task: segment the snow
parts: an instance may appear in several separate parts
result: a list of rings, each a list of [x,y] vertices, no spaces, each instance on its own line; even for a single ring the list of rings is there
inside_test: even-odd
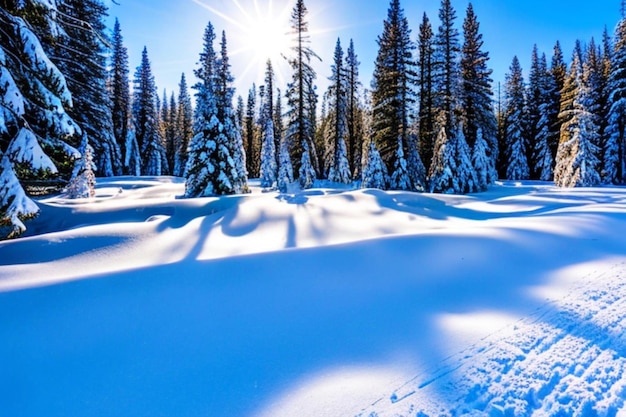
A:
[[[464,196],[390,192],[317,182],[315,188],[286,194],[263,192],[258,181],[251,181],[252,194],[183,200],[185,183],[173,177],[120,177],[98,180],[96,198],[75,201],[56,197],[39,200],[40,216],[29,222],[26,237],[0,244],[0,410],[11,416],[101,415],[114,416],[145,415],[287,417],[459,415],[619,415],[626,412],[626,320],[626,256],[622,239],[626,225],[626,188],[606,187],[563,190],[542,182],[501,182],[484,193]]]

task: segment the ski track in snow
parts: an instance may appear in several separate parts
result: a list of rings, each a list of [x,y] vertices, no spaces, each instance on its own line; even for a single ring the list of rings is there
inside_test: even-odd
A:
[[[623,318],[626,311],[626,262],[621,262],[603,271],[597,271],[581,278],[565,297],[547,302],[533,314],[484,338],[474,345],[447,359],[439,369],[414,377],[364,409],[355,417],[421,417],[467,415],[472,416],[623,416],[626,399],[626,323]]]

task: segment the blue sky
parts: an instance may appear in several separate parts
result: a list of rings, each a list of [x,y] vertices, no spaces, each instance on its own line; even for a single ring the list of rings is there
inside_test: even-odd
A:
[[[218,32],[226,30],[238,95],[246,96],[252,82],[261,82],[265,59],[254,51],[264,50],[269,41],[262,41],[262,33],[277,27],[288,25],[288,19],[294,0],[152,0],[148,2],[137,0],[118,0],[119,5],[110,4],[110,27],[115,17],[119,18],[126,45],[129,49],[131,76],[139,63],[142,46],[147,46],[160,95],[164,89],[177,92],[181,73],[185,72],[190,85],[194,82],[193,72],[202,46],[202,33],[210,20]],[[530,0],[520,1],[498,0],[472,0],[472,4],[480,22],[486,50],[490,53],[490,66],[494,71],[494,82],[503,81],[513,56],[518,55],[525,71],[530,65],[530,54],[534,43],[550,58],[556,40],[561,41],[566,59],[570,56],[575,40],[580,39],[586,42],[594,36],[599,41],[605,26],[612,32],[620,17],[618,0]],[[377,38],[381,32],[389,4],[389,0],[304,0],[308,9],[312,46],[323,62],[316,63],[319,89],[325,91],[336,40],[340,38],[345,48],[352,38],[361,64],[360,72],[363,83],[369,87],[377,50]],[[415,40],[424,11],[428,15],[435,29],[438,25],[438,10],[441,0],[402,0],[401,4],[409,21]],[[457,26],[460,32],[468,1],[464,0],[452,0],[457,13]],[[289,78],[288,68],[283,68],[284,77]]]

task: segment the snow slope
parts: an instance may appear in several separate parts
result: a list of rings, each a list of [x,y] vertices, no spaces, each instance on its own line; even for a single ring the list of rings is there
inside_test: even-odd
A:
[[[43,214],[28,225],[30,237],[0,243],[0,416],[75,416],[313,416],[564,415],[626,415],[626,343],[624,313],[626,309],[626,188],[559,189],[543,183],[503,183],[477,195],[453,196],[342,189],[330,186],[287,195],[256,191],[248,196],[182,200],[183,185],[178,179],[164,177],[99,179],[97,198],[77,202],[53,197],[39,202]]]

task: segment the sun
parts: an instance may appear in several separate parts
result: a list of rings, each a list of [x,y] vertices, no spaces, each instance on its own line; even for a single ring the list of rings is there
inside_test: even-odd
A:
[[[267,60],[271,61],[279,82],[284,81],[283,69],[286,63],[285,56],[289,56],[293,38],[290,21],[294,0],[218,0],[219,8],[212,1],[202,0],[192,0],[196,3],[207,9],[222,21],[228,39],[229,49],[229,54],[240,70],[238,76],[242,78],[252,78],[254,82],[262,82]]]
[[[243,32],[242,39],[243,43],[242,47],[258,61],[265,61],[269,59],[276,62],[284,56],[291,46],[291,42],[289,14],[289,9],[283,10],[278,13],[274,12],[271,7],[271,1],[266,11],[257,9],[255,15],[250,15],[246,26],[242,28]]]

